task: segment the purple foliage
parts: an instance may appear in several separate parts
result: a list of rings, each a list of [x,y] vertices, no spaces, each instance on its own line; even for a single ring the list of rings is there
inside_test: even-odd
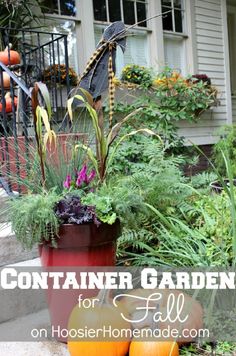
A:
[[[72,187],[76,188],[85,189],[86,189],[89,184],[93,181],[96,175],[96,171],[93,169],[89,172],[86,164],[84,164],[81,170],[76,172],[76,176],[75,179],[71,179],[73,178],[69,175],[67,175],[65,180],[63,184],[64,188],[69,189]]]
[[[100,223],[96,216],[95,209],[95,208],[96,207],[83,205],[79,196],[74,195],[70,195],[61,200],[56,204],[55,211],[56,216],[65,224],[75,224],[79,225],[85,223],[90,223],[92,222],[98,226]]]
[[[87,166],[85,165],[84,164],[81,170],[77,172],[77,175],[76,186],[79,187],[84,183],[87,183]]]
[[[67,174],[66,179],[63,184],[64,188],[65,188],[69,189],[71,184],[71,177],[72,176],[68,175]]]
[[[94,179],[96,175],[96,171],[93,169],[92,169],[88,177],[87,178],[87,184],[88,184]]]
[[[211,79],[205,74],[196,74],[191,77],[194,79],[196,79],[196,81],[201,81],[205,83],[210,86],[211,84]]]

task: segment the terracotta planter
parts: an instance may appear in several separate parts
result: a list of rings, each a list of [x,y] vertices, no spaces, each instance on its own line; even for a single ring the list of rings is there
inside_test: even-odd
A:
[[[43,269],[47,271],[64,272],[68,271],[72,272],[73,268],[68,267],[114,266],[115,262],[116,248],[116,241],[120,233],[120,224],[118,222],[112,225],[102,224],[98,227],[92,223],[79,225],[66,224],[61,226],[59,231],[58,248],[53,248],[48,242],[39,246],[40,257]],[[97,295],[97,290],[77,290],[69,289],[69,290],[49,288],[47,292],[47,299],[51,320],[53,327],[57,328],[58,326],[62,329],[66,329],[71,311],[78,302],[78,298],[80,294],[87,298],[93,297]],[[68,340],[63,337],[56,337],[60,341],[65,342]],[[63,277],[61,281],[63,284]]]
[[[50,244],[46,243],[39,247],[42,266],[46,267],[65,266],[114,266],[115,262],[116,244],[116,239],[118,238],[120,231],[120,224],[116,223],[112,225],[102,224],[98,227],[95,224],[89,223],[87,224],[78,225],[72,224],[65,224],[60,226],[59,233],[60,239],[59,237],[57,244],[58,244],[57,248],[53,248]]]

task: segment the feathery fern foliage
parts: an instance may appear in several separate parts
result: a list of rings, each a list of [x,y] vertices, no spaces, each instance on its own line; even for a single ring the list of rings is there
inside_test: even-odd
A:
[[[55,239],[57,235],[59,226],[59,221],[56,216],[53,208],[60,198],[55,192],[52,191],[47,193],[36,195],[29,194],[20,198],[16,198],[11,202],[9,211],[10,216],[10,220],[12,223],[12,228],[17,238],[22,244],[25,247],[30,249],[36,244],[40,244],[43,240],[50,241],[52,245],[56,245]]]

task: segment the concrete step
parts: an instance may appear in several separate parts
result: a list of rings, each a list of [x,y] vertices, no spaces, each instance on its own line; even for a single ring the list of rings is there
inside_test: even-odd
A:
[[[33,356],[31,355],[38,356],[68,356],[70,355],[66,345],[56,342],[7,342],[9,343],[0,342],[0,356]]]
[[[12,231],[11,224],[9,223],[0,223],[0,266],[6,265],[17,262],[29,260],[33,259],[34,257],[38,257],[38,252],[37,248],[32,249],[34,250],[28,251],[30,250],[25,250],[21,245],[16,239],[14,232]]]
[[[42,311],[35,313],[4,323],[0,323],[0,356],[33,356],[31,355],[40,356],[70,356],[66,345],[49,339],[45,339],[44,341],[36,342],[24,342],[26,340],[30,340],[29,335],[33,329],[42,329],[50,330],[50,322],[48,312],[47,310],[42,310]],[[11,340],[11,342],[4,341],[6,340]],[[17,341],[21,339],[23,342]]]
[[[11,290],[5,290],[0,288],[0,311],[1,309],[0,318],[0,323],[8,321],[12,319],[24,316],[41,310],[47,308],[46,297],[46,290],[31,290],[33,289],[25,290],[19,289],[19,288]],[[40,259],[36,257],[36,259],[20,262],[13,264],[7,265],[13,267],[40,267]]]
[[[24,261],[22,261],[12,264],[6,265],[8,266],[15,267],[19,268],[17,267],[41,267],[41,262],[39,257],[36,258]]]

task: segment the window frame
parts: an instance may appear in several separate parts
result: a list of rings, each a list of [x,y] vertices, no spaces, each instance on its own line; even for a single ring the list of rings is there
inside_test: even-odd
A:
[[[190,27],[189,29],[190,24],[187,19],[188,14],[190,13],[190,9],[188,6],[187,1],[189,0],[182,0],[182,6],[181,10],[175,7],[169,7],[172,11],[172,21],[174,21],[174,13],[175,9],[178,9],[183,14],[182,16],[182,20],[183,32],[178,32],[166,30],[162,27],[163,31],[163,46],[165,42],[165,39],[171,39],[182,40],[183,55],[184,61],[183,73],[184,75],[189,74],[186,72],[187,66],[188,68],[187,62],[188,64],[187,54],[189,50],[190,52],[190,46],[189,41],[191,37],[190,36]],[[194,67],[194,63],[190,63],[192,64],[190,65],[193,70]],[[163,51],[164,57],[164,61],[166,64],[166,60],[164,52]],[[175,0],[170,0],[173,6],[174,1]],[[174,26],[173,25],[173,29],[175,29],[175,22],[173,22]],[[162,0],[160,0],[161,6],[162,9]]]
[[[138,21],[137,7],[137,3],[141,3],[146,5],[146,16],[148,19],[148,9],[149,1],[147,0],[142,1],[138,0],[130,0],[131,4],[132,2],[134,6],[134,10],[135,22],[136,24]],[[110,22],[109,8],[109,0],[105,0],[106,12],[107,21],[103,21],[97,20],[95,19],[94,12],[93,14],[94,24],[99,24],[108,25],[112,22]],[[123,0],[120,0],[121,21],[125,22],[124,21],[124,13]],[[147,26],[138,26],[134,28],[136,29],[145,30],[150,31],[148,27],[148,20],[147,22]],[[129,24],[125,24],[125,26],[132,26]]]
[[[77,22],[81,21],[81,17],[80,17],[78,9],[79,9],[79,1],[81,0],[75,0],[76,14],[75,16],[66,15],[59,13],[60,9],[60,0],[57,0],[58,6],[58,13],[51,13],[45,12],[44,14],[45,18],[59,19],[64,20],[69,20]]]
[[[170,0],[172,5],[173,6],[167,6],[162,4],[162,0],[160,0],[161,2],[161,9],[164,5],[167,9],[172,10],[171,15],[172,13],[172,18],[173,30],[165,30],[163,26],[163,33],[165,34],[169,34],[175,36],[179,36],[184,38],[188,38],[187,30],[186,17],[187,10],[186,7],[186,0],[181,0],[182,4],[182,8],[180,9],[175,7],[174,4],[174,0]],[[181,32],[177,32],[175,31],[176,27],[175,18],[175,10],[177,10],[181,12],[182,16],[182,23],[183,31]]]

